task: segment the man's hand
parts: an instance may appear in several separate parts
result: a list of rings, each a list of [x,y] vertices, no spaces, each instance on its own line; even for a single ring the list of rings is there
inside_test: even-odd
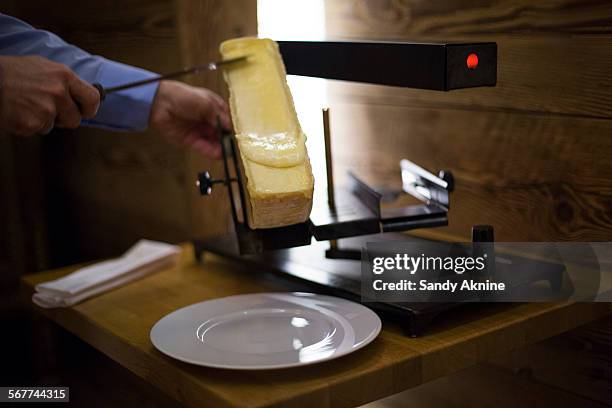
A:
[[[23,57],[0,57],[0,134],[13,134],[25,136],[48,133],[54,126],[69,128],[75,128],[79,126],[82,118],[93,118],[98,110],[100,100],[98,91],[92,86],[80,79],[74,72],[64,65],[36,56],[27,56]]]
[[[219,158],[221,154],[221,149],[216,129],[218,117],[223,128],[227,130],[231,129],[231,124],[228,106],[220,96],[207,89],[194,87],[175,81],[162,81],[160,85],[152,107],[149,121],[150,127],[156,130],[168,139],[190,147],[210,158]]]

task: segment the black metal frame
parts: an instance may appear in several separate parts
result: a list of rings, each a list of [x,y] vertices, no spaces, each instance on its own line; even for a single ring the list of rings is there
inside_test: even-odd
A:
[[[222,183],[228,187],[233,218],[241,253],[252,253],[309,244],[313,236],[316,240],[334,240],[353,236],[448,225],[447,213],[450,204],[449,193],[454,186],[451,172],[443,172],[437,177],[407,160],[402,161],[403,191],[421,200],[425,204],[393,209],[381,209],[381,194],[350,172],[349,176],[350,184],[348,190],[338,190],[332,185],[327,205],[315,201],[310,220],[303,224],[264,230],[253,230],[248,227],[245,188],[238,160],[235,138],[230,134],[222,134],[224,169],[224,180],[212,180],[207,172],[199,174],[200,192],[210,194],[213,184]],[[459,44],[368,41],[278,41],[279,47],[287,72],[291,74],[443,91],[480,86],[494,86],[496,82],[497,45],[493,43],[465,43]],[[237,183],[243,220],[239,219],[232,183]],[[467,56],[477,54],[478,66],[469,68],[466,64]],[[328,173],[331,167],[331,155],[327,151]],[[233,167],[236,177],[231,176],[229,166]],[[333,178],[328,174],[328,185]],[[342,211],[347,205],[350,211]]]
[[[207,195],[212,194],[212,184],[219,183],[225,185],[228,191],[231,208],[231,212],[240,253],[247,254],[260,253],[264,251],[309,245],[314,237],[317,241],[334,240],[350,237],[388,232],[406,231],[412,229],[442,226],[447,225],[452,186],[452,174],[447,171],[441,173],[447,180],[438,177],[407,160],[403,160],[402,178],[405,192],[425,203],[396,208],[381,208],[382,194],[357,177],[354,173],[349,172],[349,188],[345,190],[337,190],[335,206],[315,203],[310,219],[306,222],[283,227],[264,229],[250,229],[247,220],[248,215],[244,181],[238,157],[235,135],[228,133],[220,133],[224,174],[222,179],[212,180],[208,172],[200,173],[198,183],[202,194]],[[233,185],[237,186],[238,198],[234,192]]]
[[[332,175],[328,112],[324,109],[324,122],[328,179],[328,203],[314,202],[310,221],[286,227],[254,230],[248,227],[244,188],[235,139],[231,134],[222,134],[224,179],[212,180],[207,172],[200,173],[198,181],[202,194],[210,194],[214,183],[222,183],[228,188],[236,234],[208,240],[194,240],[194,247],[197,259],[201,260],[204,252],[208,251],[245,262],[316,287],[320,291],[334,294],[361,302],[359,280],[350,278],[361,256],[359,243],[355,244],[354,240],[370,239],[369,234],[389,233],[381,237],[401,237],[393,232],[447,225],[450,196],[454,184],[451,172],[442,171],[436,176],[408,161],[401,161],[403,191],[421,200],[423,204],[391,209],[380,207],[383,195],[351,173],[349,188],[335,191]],[[495,86],[497,71],[497,45],[493,43],[451,44],[422,44],[395,42],[368,42],[324,41],[320,42],[280,41],[279,46],[288,74],[444,91],[481,86]],[[436,315],[458,304],[437,302],[412,304],[378,303],[369,305],[389,316],[395,316],[402,320],[410,336],[418,336]],[[493,232],[486,227],[478,227],[474,241],[493,242]],[[476,54],[479,62],[476,68],[466,66],[466,59],[471,54]],[[238,185],[242,222],[239,217],[233,185]],[[345,237],[353,247],[340,248],[336,240]],[[322,247],[322,243],[311,244],[313,236],[317,241],[329,240],[329,248]],[[351,211],[342,211],[347,204]]]
[[[279,46],[288,74],[325,78],[422,89],[445,91],[456,89],[496,85],[497,69],[497,43],[419,43],[380,41],[278,41]],[[467,66],[467,57],[472,54],[477,55],[478,65],[472,69]]]

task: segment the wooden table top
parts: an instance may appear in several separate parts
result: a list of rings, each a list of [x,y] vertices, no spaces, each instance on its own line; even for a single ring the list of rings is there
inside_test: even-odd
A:
[[[236,294],[290,289],[287,282],[222,258],[207,254],[203,264],[195,262],[191,245],[184,245],[180,265],[91,299],[70,308],[46,310],[38,309],[48,317],[147,381],[153,384],[172,397],[191,406],[239,407],[302,406],[322,407],[333,406],[344,407],[355,406],[381,398],[470,366],[494,356],[558,334],[608,314],[612,309],[612,303],[553,303],[471,305],[436,324],[422,337],[415,339],[405,336],[397,325],[383,320],[383,330],[377,339],[362,350],[336,360],[301,368],[260,371],[231,371],[194,366],[171,359],[156,350],[149,340],[150,328],[163,316],[177,309],[196,302]],[[75,266],[23,277],[23,283],[29,294],[37,283],[57,278],[73,271]]]

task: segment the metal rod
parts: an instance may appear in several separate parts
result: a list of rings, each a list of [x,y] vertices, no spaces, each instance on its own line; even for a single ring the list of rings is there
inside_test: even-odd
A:
[[[229,64],[246,60],[248,56],[238,57],[209,63],[202,65],[192,67],[188,67],[174,72],[143,80],[112,87],[105,88],[106,93],[110,93],[122,90],[140,86],[166,79],[170,79],[200,72],[205,70],[212,71],[216,70],[220,67]]]
[[[104,100],[107,94],[123,90],[141,86],[167,79],[170,79],[198,73],[205,70],[212,71],[216,70],[226,65],[238,62],[245,61],[249,56],[247,55],[239,57],[223,60],[213,62],[203,65],[185,68],[181,70],[174,72],[138,81],[111,87],[104,88],[101,84],[97,83],[91,84],[99,91],[101,100]]]
[[[246,180],[242,177],[238,154],[238,150],[236,144],[235,136],[233,134],[230,138],[231,143],[230,143],[233,160],[235,168],[237,182],[238,182],[239,195],[241,203],[241,207],[244,225],[248,227],[248,216],[247,205],[249,205],[246,197],[245,190],[246,186],[242,185]]]
[[[323,128],[325,148],[326,173],[327,183],[327,188],[328,204],[330,209],[335,209],[335,196],[334,191],[333,170],[332,161],[331,140],[330,125],[329,116],[329,108],[323,108],[322,112],[323,118]]]
[[[231,154],[228,151],[227,140],[229,139],[229,135],[223,134],[221,128],[220,123],[218,118],[217,121],[217,131],[219,135],[220,142],[222,150],[224,172],[225,180],[231,180],[231,176],[229,168],[228,160],[228,154]],[[236,226],[238,221],[235,199],[231,182],[228,181],[227,185],[232,211],[232,218]]]
[[[332,157],[331,144],[331,137],[329,117],[329,108],[322,108],[323,122],[323,127],[325,150],[326,171],[327,187],[328,205],[330,209],[335,210],[335,199],[333,173]],[[338,250],[338,243],[335,239],[329,241],[329,248],[332,250]]]

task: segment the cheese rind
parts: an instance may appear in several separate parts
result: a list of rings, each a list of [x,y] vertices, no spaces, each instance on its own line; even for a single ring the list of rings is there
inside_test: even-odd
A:
[[[289,225],[306,221],[310,215],[314,182],[305,144],[306,138],[300,126],[286,78],[285,69],[276,43],[270,39],[238,38],[221,43],[220,51],[224,59],[248,55],[247,61],[229,66],[223,71],[230,90],[230,107],[240,155],[240,165],[244,172],[246,188],[248,223],[251,228],[270,228]]]

